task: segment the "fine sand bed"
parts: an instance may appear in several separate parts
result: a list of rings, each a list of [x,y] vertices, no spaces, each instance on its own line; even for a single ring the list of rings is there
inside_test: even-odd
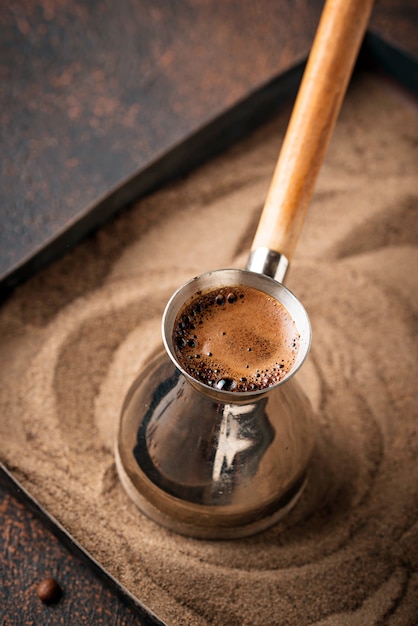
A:
[[[282,522],[255,537],[234,541],[198,541],[166,531],[144,517],[129,500],[116,475],[113,451],[120,410],[127,391],[148,355],[160,344],[160,316],[171,293],[188,278],[210,269],[244,266],[286,126],[288,110],[244,142],[178,182],[146,198],[66,256],[20,287],[0,310],[1,356],[0,459],[47,510],[113,575],[170,626],[237,625],[412,625],[418,623],[418,441],[417,354],[418,252],[417,219],[418,105],[402,91],[370,74],[357,77],[349,91],[323,167],[287,284],[309,310],[313,328],[312,352],[298,377],[312,400],[317,415],[318,437],[308,487],[295,509]]]

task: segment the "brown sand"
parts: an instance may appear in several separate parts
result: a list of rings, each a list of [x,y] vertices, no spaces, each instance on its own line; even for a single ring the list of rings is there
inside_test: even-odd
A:
[[[365,75],[356,79],[348,94],[319,181],[288,282],[311,314],[314,340],[311,355],[299,375],[318,413],[319,434],[310,483],[301,501],[287,518],[259,536],[240,541],[210,542],[184,538],[158,527],[138,512],[125,493],[116,475],[113,446],[122,401],[139,367],[159,342],[162,309],[173,290],[198,272],[229,266],[244,266],[287,121],[288,110],[248,140],[177,183],[144,200],[65,257],[18,289],[0,311],[1,352],[0,457],[25,486],[104,567],[169,625],[296,625],[410,625],[418,623],[418,440],[417,355],[418,253],[417,220],[418,106],[405,93],[373,76]]]

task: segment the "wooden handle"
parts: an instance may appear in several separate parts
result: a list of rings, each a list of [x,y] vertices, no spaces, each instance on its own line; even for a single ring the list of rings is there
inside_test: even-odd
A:
[[[254,240],[252,248],[265,247],[284,255],[291,261],[320,169],[348,84],[367,26],[373,5],[373,0],[328,0],[325,4],[296,100]]]

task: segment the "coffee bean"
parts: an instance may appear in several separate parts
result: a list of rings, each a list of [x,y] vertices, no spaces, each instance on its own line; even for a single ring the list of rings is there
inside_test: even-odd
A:
[[[56,580],[51,577],[46,577],[38,586],[37,593],[40,600],[46,604],[50,604],[54,603],[58,601],[62,594],[62,590],[60,586]]]

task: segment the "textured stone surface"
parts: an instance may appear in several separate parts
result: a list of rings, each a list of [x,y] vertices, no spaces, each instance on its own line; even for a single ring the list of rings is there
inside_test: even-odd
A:
[[[28,502],[23,503],[17,496],[19,489],[8,479],[7,474],[0,473],[0,623],[4,626],[14,626],[18,624],[40,624],[44,626],[75,625],[80,626],[94,624],[98,626],[109,624],[113,626],[157,626],[162,623],[140,607],[128,607],[128,601],[92,572],[85,562],[70,552],[39,517],[28,510]],[[40,593],[41,585],[49,578],[55,579],[61,593],[56,593],[51,602],[51,596]]]

